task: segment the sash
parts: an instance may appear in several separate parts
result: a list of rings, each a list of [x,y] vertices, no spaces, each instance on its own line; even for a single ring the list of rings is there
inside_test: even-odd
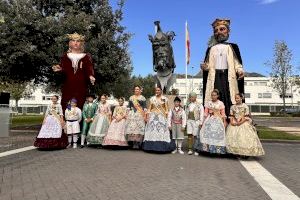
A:
[[[132,100],[134,108],[140,113],[144,116],[145,114],[143,109],[136,98],[133,98],[133,102]]]
[[[60,117],[57,113],[55,109],[51,108],[51,112],[50,110],[51,115],[53,115],[60,123]]]
[[[221,114],[219,109],[212,108],[211,111],[212,109],[213,113],[212,115],[213,115],[222,119],[223,117]]]
[[[157,103],[155,99],[155,102],[153,104],[158,111],[164,116],[166,117],[166,112],[164,112],[161,110],[162,108],[163,107],[159,105],[161,104],[157,105],[158,103],[158,101]]]

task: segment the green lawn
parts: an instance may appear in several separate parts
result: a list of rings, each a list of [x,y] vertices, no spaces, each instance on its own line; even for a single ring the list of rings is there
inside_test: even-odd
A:
[[[283,131],[280,131],[272,129],[267,127],[261,126],[257,126],[258,135],[260,139],[274,139],[291,140],[300,140],[300,136],[295,135],[287,133]]]
[[[12,122],[11,127],[25,126],[38,125],[42,123],[44,116],[42,115],[20,115],[16,116],[13,116],[12,118]]]
[[[256,126],[258,133],[260,139],[274,139],[293,140],[300,140],[300,136],[298,136],[286,133],[287,132],[275,130],[267,127],[261,126]],[[25,126],[38,125],[42,123],[44,116],[42,115],[20,115],[16,116],[13,116],[12,120],[12,124],[11,127]]]

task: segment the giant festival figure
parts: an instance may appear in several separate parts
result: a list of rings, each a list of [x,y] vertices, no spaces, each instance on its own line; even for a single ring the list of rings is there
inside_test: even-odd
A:
[[[174,70],[176,66],[174,60],[173,49],[171,45],[172,40],[174,40],[175,34],[173,31],[171,31],[164,33],[162,32],[159,21],[155,21],[154,24],[156,25],[157,31],[154,37],[151,35],[149,35],[149,40],[150,40],[152,44],[153,58],[153,68],[154,72],[157,72],[157,78],[159,82],[158,84],[160,85],[163,91],[164,92],[168,91],[169,88],[172,84],[172,82],[175,78],[173,74]]]
[[[76,33],[66,35],[69,37],[69,50],[65,53],[63,55],[61,59],[60,64],[52,67],[54,72],[61,72],[64,76],[64,80],[62,90],[62,95],[61,104],[64,111],[68,103],[73,97],[78,100],[77,106],[82,110],[85,100],[85,98],[88,92],[88,86],[90,82],[93,86],[94,82],[95,84],[94,71],[92,59],[90,54],[84,52],[84,36]]]
[[[228,40],[230,31],[230,19],[217,19],[212,23],[215,43],[208,47],[206,53],[204,63],[200,64],[203,71],[203,101],[204,105],[208,103],[211,99],[211,94],[214,89],[217,89],[219,92],[219,99],[224,103],[226,116],[229,117],[230,109],[231,105],[236,103],[235,100],[235,95],[238,93],[244,93],[244,72],[240,52],[237,44],[225,42]]]

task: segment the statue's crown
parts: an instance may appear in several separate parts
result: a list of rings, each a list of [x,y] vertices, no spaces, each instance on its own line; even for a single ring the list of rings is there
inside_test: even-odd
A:
[[[79,34],[75,32],[76,33],[71,34],[67,34],[67,36],[69,40],[73,40],[84,41],[85,40],[85,36]]]
[[[216,18],[218,19],[214,19],[216,20],[211,24],[213,27],[214,28],[220,25],[230,26],[230,19],[222,19]]]

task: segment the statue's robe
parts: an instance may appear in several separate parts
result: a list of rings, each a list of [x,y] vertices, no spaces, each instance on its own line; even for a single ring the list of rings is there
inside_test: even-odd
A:
[[[211,47],[208,48],[205,55],[205,61],[208,65],[208,69],[203,71],[203,100],[204,104],[211,100],[211,92],[215,89],[219,89],[220,95],[219,99],[223,102],[225,106],[225,111],[228,118],[230,110],[230,106],[235,103],[235,94],[240,93],[244,93],[244,78],[238,80],[238,72],[243,71],[242,60],[239,49],[237,44],[231,43],[223,43],[229,45],[230,49],[227,53],[227,58],[228,70],[224,74],[224,78],[222,81],[215,79],[217,78],[216,73],[214,60],[210,52]],[[225,87],[227,91],[223,91]]]
[[[93,64],[91,56],[87,54],[82,58],[79,60],[78,64],[78,68],[75,73],[73,68],[72,66],[72,62],[68,57],[66,52],[62,57],[61,60],[60,64],[64,78],[63,79],[64,81],[62,87],[62,96],[61,103],[63,110],[65,110],[68,103],[73,97],[77,100],[77,106],[81,109],[82,109],[85,102],[86,96],[88,92],[88,86],[90,82],[90,76],[94,76],[94,71]]]

